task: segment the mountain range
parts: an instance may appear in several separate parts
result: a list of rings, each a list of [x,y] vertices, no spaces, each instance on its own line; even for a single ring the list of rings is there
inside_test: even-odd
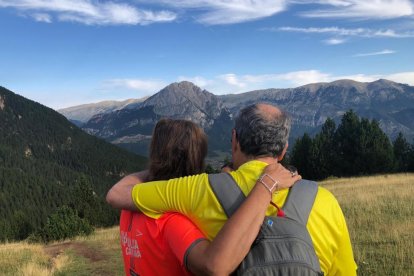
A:
[[[329,116],[338,123],[345,112],[352,109],[361,117],[378,120],[382,129],[392,140],[400,131],[411,141],[414,137],[414,87],[408,85],[381,79],[373,82],[359,82],[351,80],[342,80],[326,83],[316,83],[288,89],[268,89],[252,91],[239,94],[215,95],[187,81],[172,83],[157,93],[132,107],[122,108],[112,111],[101,105],[96,110],[104,111],[93,115],[89,120],[83,122],[82,128],[89,133],[138,153],[146,155],[152,128],[158,119],[164,117],[186,119],[192,120],[204,128],[209,137],[210,156],[228,150],[230,145],[228,139],[230,131],[233,125],[233,118],[241,108],[253,103],[263,102],[277,105],[289,113],[293,120],[291,136],[291,143],[305,132],[312,134],[317,133],[322,125]],[[88,110],[88,106],[71,108],[79,113]],[[70,120],[77,117],[67,115]]]

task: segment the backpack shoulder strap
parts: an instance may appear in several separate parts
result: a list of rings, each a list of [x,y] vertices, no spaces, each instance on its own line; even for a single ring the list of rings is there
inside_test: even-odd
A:
[[[230,218],[232,214],[236,211],[243,202],[245,200],[245,196],[238,185],[230,174],[226,173],[220,173],[216,174],[209,174],[208,176],[210,185],[215,195],[225,212],[228,218]]]
[[[286,200],[282,208],[287,217],[291,218],[301,223],[306,226],[318,189],[317,183],[309,180],[301,180],[291,187]],[[212,189],[228,218],[238,209],[245,199],[245,196],[238,185],[229,173],[219,173],[217,174],[209,174],[209,182]]]
[[[306,226],[306,225],[318,191],[318,186],[316,182],[302,179],[296,183],[291,187],[286,200],[282,208],[285,213],[287,217],[291,218],[301,223]]]

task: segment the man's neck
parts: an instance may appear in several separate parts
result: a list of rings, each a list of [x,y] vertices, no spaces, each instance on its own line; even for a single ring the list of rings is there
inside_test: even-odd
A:
[[[278,159],[277,158],[269,157],[261,157],[253,159],[254,160],[260,161],[265,163],[270,164],[278,163]]]
[[[248,158],[245,156],[243,156],[243,157],[239,162],[234,164],[236,170],[242,165],[250,161],[257,160],[255,161],[260,161],[269,164],[278,163],[278,159],[277,158],[269,157],[262,157],[252,158]]]

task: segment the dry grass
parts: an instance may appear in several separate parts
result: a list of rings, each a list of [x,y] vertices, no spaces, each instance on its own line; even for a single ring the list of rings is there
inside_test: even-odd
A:
[[[63,275],[123,275],[123,265],[119,242],[119,234],[118,227],[114,227],[109,229],[98,229],[91,237],[80,237],[70,241],[58,242],[47,245],[35,244],[29,244],[25,242],[15,243],[0,244],[0,275],[17,275],[40,276]]]
[[[353,245],[355,258],[359,267],[358,275],[412,275],[414,266],[414,221],[413,217],[414,211],[414,174],[396,174],[389,175],[328,180],[320,183],[335,195],[340,203],[346,217],[351,238]]]
[[[367,177],[334,179],[324,181],[319,183],[334,193],[340,203],[344,212],[353,244],[355,258],[359,268],[358,275],[413,275],[414,263],[414,174],[397,174]],[[0,275],[100,275],[123,275],[123,266],[120,248],[118,226],[108,229],[97,229],[93,235],[86,237],[81,237],[61,243],[55,243],[51,247],[59,247],[58,251],[54,249],[54,253],[47,252],[46,247],[42,245],[32,245],[24,242],[18,243],[11,243],[0,245]]]
[[[0,246],[0,275],[50,275],[52,267],[51,264],[51,259],[43,251],[43,247],[40,245],[33,245],[23,242],[19,243],[10,243],[4,244]]]

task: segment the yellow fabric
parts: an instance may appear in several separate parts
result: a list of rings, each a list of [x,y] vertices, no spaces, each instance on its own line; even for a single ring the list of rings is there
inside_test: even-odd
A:
[[[133,188],[132,197],[137,207],[148,216],[157,218],[163,213],[170,211],[180,212],[188,216],[203,232],[211,241],[225,223],[227,218],[220,204],[216,198],[208,182],[208,174],[197,175],[163,181],[155,181],[137,185]],[[338,203],[334,196],[326,189],[319,187],[313,208],[310,214],[307,227],[312,239],[316,253],[319,258],[322,271],[327,275],[356,275],[356,265],[353,258],[353,254],[345,219]],[[246,196],[251,190],[267,164],[259,161],[251,161],[242,165],[237,171],[231,172],[232,176]],[[273,196],[273,201],[282,207],[289,190],[286,189]],[[267,215],[275,214],[275,207],[269,206]]]

